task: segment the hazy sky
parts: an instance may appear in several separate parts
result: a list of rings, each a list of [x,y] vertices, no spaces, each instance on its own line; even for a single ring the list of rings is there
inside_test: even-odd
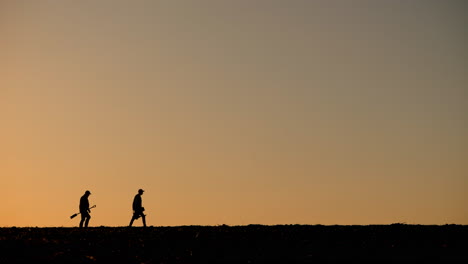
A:
[[[468,105],[468,32],[468,1],[413,0],[409,1],[328,1],[284,0],[138,1],[95,0],[15,1],[0,2],[0,174],[2,185],[0,196],[0,226],[76,226],[80,218],[68,219],[78,208],[79,197],[87,190],[91,190],[90,203],[95,204],[90,225],[123,226],[130,222],[132,198],[140,187],[146,190],[143,199],[149,225],[161,226],[189,225],[304,224],[386,224],[400,222],[415,224],[468,224]]]

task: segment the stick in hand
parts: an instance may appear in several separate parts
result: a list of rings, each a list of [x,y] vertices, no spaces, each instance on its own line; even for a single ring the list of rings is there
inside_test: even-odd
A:
[[[71,214],[70,219],[72,219],[76,217],[76,216],[80,214],[81,213],[76,213],[72,215]],[[93,206],[88,209],[91,209],[97,207],[95,206],[97,205],[93,205]]]

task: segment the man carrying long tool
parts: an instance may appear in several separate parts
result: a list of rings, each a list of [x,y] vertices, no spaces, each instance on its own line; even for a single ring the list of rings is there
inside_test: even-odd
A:
[[[90,213],[90,210],[88,198],[91,193],[87,190],[84,195],[80,198],[80,201],[79,208],[81,216],[81,220],[79,226],[81,228],[83,227],[83,223],[84,223],[84,227],[88,227],[88,224],[91,217],[89,213]]]

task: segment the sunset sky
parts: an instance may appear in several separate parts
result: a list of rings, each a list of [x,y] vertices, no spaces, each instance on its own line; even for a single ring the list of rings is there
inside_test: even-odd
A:
[[[92,212],[90,226],[125,226],[130,222],[132,201],[139,188],[144,188],[143,205],[146,209],[148,225],[161,226],[196,225],[300,224],[347,225],[389,224],[399,222],[411,224],[468,224],[468,1],[414,0],[410,1],[288,0],[199,0],[195,1],[39,0],[21,1],[0,1],[0,201],[0,226],[78,226],[79,217],[72,220],[68,216],[78,212],[79,199],[87,189],[91,191],[90,204],[98,205]]]

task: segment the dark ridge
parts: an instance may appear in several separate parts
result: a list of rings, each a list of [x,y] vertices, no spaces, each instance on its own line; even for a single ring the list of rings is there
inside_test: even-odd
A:
[[[91,227],[86,229],[72,228],[0,228],[0,263],[223,263],[342,263],[351,261],[381,263],[395,263],[420,261],[429,263],[468,263],[468,226],[460,225],[409,225],[397,223],[390,225],[347,226],[297,225],[199,226],[159,227]]]

